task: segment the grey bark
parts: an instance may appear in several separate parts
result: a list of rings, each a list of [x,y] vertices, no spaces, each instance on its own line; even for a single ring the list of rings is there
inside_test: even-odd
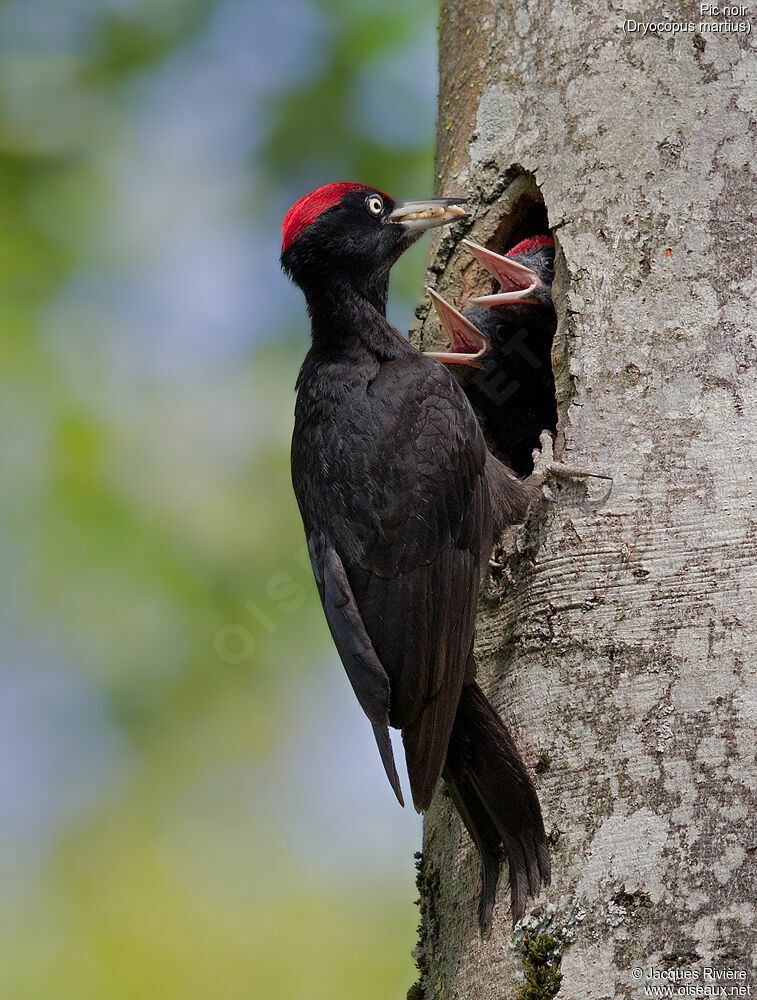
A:
[[[536,177],[557,239],[555,366],[560,417],[557,452],[562,461],[613,475],[614,484],[572,485],[504,541],[510,556],[504,576],[481,597],[477,645],[482,685],[512,729],[535,776],[553,846],[553,886],[537,903],[550,906],[529,919],[526,935],[549,934],[565,1000],[643,996],[644,984],[631,978],[635,966],[699,970],[706,966],[743,970],[755,995],[757,941],[755,795],[757,524],[754,493],[757,416],[755,274],[755,105],[757,69],[751,34],[622,35],[622,18],[661,19],[660,11],[534,0],[518,6],[496,0],[454,0],[442,4],[438,191],[472,197],[474,221],[467,234],[483,243],[507,237],[509,215],[538,196],[529,173]],[[493,936],[482,943],[475,927],[479,874],[475,850],[446,797],[439,793],[425,822],[419,997],[480,1000],[521,996],[528,967],[511,934],[506,886],[501,884]],[[454,233],[439,236],[430,279],[443,294],[465,300],[481,279]],[[436,320],[421,308],[414,336],[424,346],[441,342]],[[698,5],[684,4],[669,17],[700,22]]]

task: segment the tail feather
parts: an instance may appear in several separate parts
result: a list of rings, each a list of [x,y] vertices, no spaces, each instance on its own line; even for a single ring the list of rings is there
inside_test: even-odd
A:
[[[483,938],[488,937],[491,930],[493,913],[503,856],[502,840],[494,823],[484,808],[480,799],[471,786],[462,780],[458,786],[452,778],[445,775],[452,800],[480,854],[482,874],[482,887],[479,905],[479,924]]]
[[[513,924],[524,915],[527,900],[550,882],[550,861],[538,797],[510,734],[475,682],[463,688],[450,742],[444,774],[455,804],[481,855],[483,884],[479,915],[480,930],[484,936],[489,932],[502,848],[508,860]],[[497,875],[493,876],[495,857]]]

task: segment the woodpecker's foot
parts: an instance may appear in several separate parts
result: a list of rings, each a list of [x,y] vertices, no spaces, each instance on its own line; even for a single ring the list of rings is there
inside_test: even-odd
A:
[[[526,481],[540,489],[543,496],[550,502],[555,502],[556,498],[549,488],[548,483],[549,478],[566,479],[584,479],[595,478],[612,481],[612,477],[569,466],[554,459],[554,439],[551,432],[544,430],[539,436],[540,447],[532,452],[534,471]]]

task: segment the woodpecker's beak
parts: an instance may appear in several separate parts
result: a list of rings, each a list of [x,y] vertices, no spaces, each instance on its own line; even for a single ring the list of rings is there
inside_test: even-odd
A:
[[[450,340],[450,352],[428,352],[427,356],[434,358],[444,364],[459,364],[477,368],[483,367],[480,360],[490,348],[489,338],[455,308],[447,302],[431,288],[427,288],[442,325]]]
[[[467,239],[462,241],[474,257],[481,262],[500,284],[502,291],[496,294],[471,298],[472,303],[489,306],[505,305],[516,302],[521,303],[535,302],[533,292],[545,283],[535,271],[507,257],[500,255]]]
[[[405,230],[414,234],[419,234],[428,229],[447,224],[465,216],[466,212],[462,206],[466,204],[466,199],[456,198],[430,199],[424,201],[406,202],[397,203],[392,213],[388,218],[388,222],[402,225]]]

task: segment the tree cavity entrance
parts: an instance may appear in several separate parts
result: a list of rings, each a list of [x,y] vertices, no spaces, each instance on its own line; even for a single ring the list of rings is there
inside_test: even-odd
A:
[[[552,237],[545,203],[532,174],[519,173],[499,203],[503,206],[502,217],[485,247],[532,268],[542,278],[538,292],[525,301],[492,306],[474,305],[465,310],[465,316],[488,336],[491,346],[480,367],[457,370],[457,375],[480,420],[491,450],[520,475],[527,475],[533,469],[532,450],[539,447],[539,435],[544,429],[556,434],[558,418],[552,358],[552,349],[557,323],[551,292],[554,269],[554,247],[543,240],[532,245],[527,242],[536,237]],[[499,293],[503,286],[475,259],[471,264],[476,270],[470,283],[478,297]]]

